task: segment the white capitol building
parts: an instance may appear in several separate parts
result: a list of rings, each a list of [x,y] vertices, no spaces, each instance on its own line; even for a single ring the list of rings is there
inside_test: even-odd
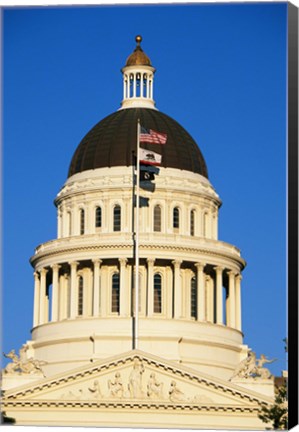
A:
[[[129,56],[123,69],[123,97],[121,108],[96,124],[83,139],[72,157],[67,180],[55,199],[57,210],[57,239],[39,245],[31,259],[34,270],[34,308],[32,337],[18,352],[9,353],[11,360],[3,372],[2,387],[5,391],[3,402],[5,412],[21,425],[176,427],[203,429],[264,429],[265,425],[256,417],[261,403],[272,404],[274,393],[273,379],[265,365],[267,358],[257,359],[243,340],[241,312],[241,280],[245,262],[236,246],[218,240],[218,211],[222,202],[209,180],[205,160],[195,141],[182,126],[156,108],[154,100],[154,67],[140,45],[142,39],[138,35],[134,52]],[[142,144],[143,148],[160,153],[162,158],[159,174],[155,176],[153,191],[139,190],[143,198],[138,215],[133,205],[134,164],[132,155],[136,150],[138,118],[142,126],[167,134],[166,145]],[[135,301],[135,271],[134,234],[138,216],[138,265],[138,334],[136,334]]]

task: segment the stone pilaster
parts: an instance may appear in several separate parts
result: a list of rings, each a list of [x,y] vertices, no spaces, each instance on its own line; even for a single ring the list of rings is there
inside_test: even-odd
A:
[[[74,318],[77,316],[78,312],[78,285],[77,270],[78,262],[71,262],[70,264],[69,262],[71,269],[71,281],[70,306],[70,318]]]
[[[228,325],[233,328],[235,328],[236,324],[236,319],[235,296],[235,272],[231,271],[228,272],[229,280],[229,301],[228,305],[229,309],[229,320]]]
[[[181,318],[182,314],[182,300],[180,270],[180,268],[182,261],[178,260],[173,260],[172,263],[174,267],[174,318]]]
[[[125,258],[119,258],[120,268],[120,316],[124,316],[128,315],[128,306],[129,304],[128,299],[130,298],[126,292],[126,269],[127,259]]]
[[[43,268],[42,268],[40,272],[40,292],[39,311],[39,324],[45,324],[47,315],[46,310],[46,275],[48,271],[47,269]]]
[[[223,324],[223,268],[221,267],[215,267],[216,275],[216,323],[219,324]]]
[[[241,311],[242,311],[241,304],[241,284],[242,276],[239,274],[238,274],[235,279],[235,291],[236,297],[235,295],[236,309],[236,328],[241,331],[242,331]]]
[[[39,274],[38,272],[34,272],[34,306],[33,323],[33,327],[36,327],[39,323],[39,318],[40,298],[40,283]]]
[[[147,302],[148,306],[147,315],[149,316],[153,316],[154,295],[154,286],[153,282],[154,276],[154,265],[155,259],[149,258],[147,260],[147,279],[148,297]]]
[[[205,313],[206,307],[205,285],[204,274],[204,270],[205,264],[203,263],[196,263],[195,265],[197,269],[197,320],[200,321],[205,321],[206,319]]]
[[[59,308],[58,310],[59,304],[59,276],[59,270],[60,266],[58,264],[54,264],[53,266],[52,264],[52,314],[51,321],[56,321],[58,320]]]
[[[97,259],[93,260],[94,269],[93,274],[93,316],[97,317],[98,315],[99,317],[100,296],[100,266],[102,262],[100,259]]]

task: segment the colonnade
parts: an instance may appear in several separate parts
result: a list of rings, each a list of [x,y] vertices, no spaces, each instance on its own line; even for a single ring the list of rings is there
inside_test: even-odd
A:
[[[126,99],[140,97],[148,99],[153,99],[153,74],[148,72],[133,71],[123,74],[123,99]]]
[[[218,266],[207,265],[202,262],[191,263],[180,260],[169,261],[169,265],[161,267],[155,258],[147,258],[140,267],[142,273],[141,284],[142,307],[140,317],[153,317],[158,316],[170,319],[191,319],[201,322],[209,322],[234,328],[241,331],[241,274],[230,269]],[[132,266],[128,259],[120,258],[113,266],[104,260],[96,259],[83,263],[75,261],[67,263],[55,264],[34,272],[35,283],[34,290],[34,308],[33,327],[50,322],[55,322],[65,319],[74,319],[81,315],[85,317],[104,317],[118,315],[124,317],[129,317],[131,313],[131,296]],[[154,310],[154,276],[157,272],[161,275],[162,285],[162,312],[158,315]],[[112,274],[119,273],[119,310],[117,314],[111,312]],[[190,316],[191,294],[190,285],[191,277],[196,279],[196,316]],[[84,303],[83,312],[78,314],[79,282],[81,276],[83,289],[81,294]]]

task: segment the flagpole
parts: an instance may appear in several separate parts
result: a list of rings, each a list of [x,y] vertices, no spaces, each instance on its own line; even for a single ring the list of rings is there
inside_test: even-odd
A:
[[[138,118],[137,125],[137,151],[136,166],[137,170],[136,177],[136,221],[135,225],[136,229],[135,242],[135,309],[134,332],[134,345],[135,349],[138,349],[139,327],[138,323],[139,315],[139,217],[140,195],[139,191],[140,187],[140,156],[139,152],[140,142],[140,121]]]

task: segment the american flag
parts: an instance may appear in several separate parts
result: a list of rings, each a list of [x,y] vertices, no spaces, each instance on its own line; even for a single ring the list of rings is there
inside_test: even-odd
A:
[[[167,138],[167,134],[163,133],[157,132],[151,129],[148,130],[141,126],[140,138],[140,142],[145,142],[155,144],[166,144]]]

